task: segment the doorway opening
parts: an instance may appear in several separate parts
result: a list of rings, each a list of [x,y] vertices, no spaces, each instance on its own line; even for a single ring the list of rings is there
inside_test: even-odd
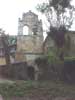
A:
[[[33,67],[31,66],[30,65],[27,69],[28,78],[31,80],[34,80],[35,76],[34,78],[35,74],[35,71]]]

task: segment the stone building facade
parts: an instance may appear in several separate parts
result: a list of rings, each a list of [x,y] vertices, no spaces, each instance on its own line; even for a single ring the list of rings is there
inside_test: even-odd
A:
[[[21,61],[19,62],[24,61],[29,61],[27,62],[32,61],[33,61],[37,58],[43,56],[43,54],[47,54],[47,51],[50,50],[54,51],[56,47],[56,46],[52,38],[47,36],[44,42],[43,35],[42,21],[38,19],[38,15],[37,15],[34,13],[30,11],[26,13],[23,13],[22,18],[19,18],[18,21],[18,28],[17,43],[16,57],[16,61]],[[71,39],[70,44],[71,42],[70,46],[71,46],[69,50],[67,50],[66,54],[68,54],[70,56],[75,56],[75,32],[71,31],[68,31],[65,35],[65,37],[70,37],[70,41]],[[28,29],[28,34],[26,35],[24,35],[26,31],[25,32],[23,31],[26,26]]]
[[[43,21],[39,20],[37,15],[30,11],[26,13],[23,13],[22,19],[19,18],[18,23],[18,29],[17,44],[16,59],[18,61],[30,61],[35,59],[40,56],[42,56],[43,52],[43,35],[42,22]],[[23,30],[25,26],[28,27],[28,34],[26,35],[24,35]]]
[[[75,31],[69,31],[65,33],[65,40],[64,43],[65,41],[64,50],[64,56],[67,57],[75,57]],[[43,44],[44,51],[44,55],[45,53],[47,55],[49,51],[53,51],[54,52],[56,50],[58,50],[54,40],[49,36],[47,36]]]
[[[55,49],[54,50],[55,46],[56,48],[55,43],[52,38],[47,36],[45,40],[45,42],[43,36],[42,21],[38,19],[38,16],[32,12],[30,11],[26,13],[23,13],[22,18],[23,19],[19,18],[18,23],[18,35],[16,37],[16,45],[15,43],[11,45],[9,45],[10,51],[10,53],[14,59],[13,63],[14,62],[19,62],[18,66],[17,64],[18,68],[19,68],[20,65],[21,67],[20,63],[27,62],[27,68],[24,64],[23,66],[25,69],[25,71],[27,70],[28,79],[33,79],[37,80],[40,73],[40,72],[44,72],[39,69],[41,68],[37,66],[34,62],[35,59],[39,57],[42,57],[43,55],[48,53],[48,50],[54,51]],[[75,32],[68,32],[65,37],[69,37],[68,36],[70,37],[70,41],[71,45],[69,46],[71,46],[69,50],[68,49],[69,53],[69,56],[75,56]],[[3,63],[1,64],[6,64],[3,51],[2,43],[0,42],[0,64]],[[28,33],[27,35],[23,35],[25,34],[23,30],[24,30],[25,27],[29,28],[28,29]],[[18,73],[21,71],[19,69]],[[43,66],[44,66],[43,62],[42,65]],[[15,53],[15,58],[14,56]],[[10,58],[12,59],[11,56]],[[16,74],[16,69],[15,72]],[[24,72],[25,73],[26,75],[26,72]],[[44,75],[46,74],[45,72]],[[1,38],[0,40],[1,41]]]

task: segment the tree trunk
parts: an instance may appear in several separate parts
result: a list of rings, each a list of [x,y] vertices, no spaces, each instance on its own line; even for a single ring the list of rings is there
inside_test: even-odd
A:
[[[9,64],[10,66],[10,50],[9,49],[7,37],[4,35],[2,35],[2,41],[4,50],[4,54],[6,62],[7,67]]]

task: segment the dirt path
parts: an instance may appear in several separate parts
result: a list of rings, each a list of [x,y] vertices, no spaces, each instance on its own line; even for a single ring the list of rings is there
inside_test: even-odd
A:
[[[50,96],[46,96],[36,97],[38,96],[34,97],[35,96],[31,97],[14,97],[7,100],[75,100],[75,98],[69,97],[54,97],[54,98]]]

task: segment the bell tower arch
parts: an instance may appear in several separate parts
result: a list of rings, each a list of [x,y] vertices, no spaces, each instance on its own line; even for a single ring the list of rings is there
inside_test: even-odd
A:
[[[26,13],[23,13],[22,19],[19,18],[18,23],[18,35],[23,35],[23,30],[25,27],[26,25],[28,28],[28,35],[37,35],[43,37],[43,32],[42,25],[42,21],[40,20],[39,22],[38,17],[38,16],[32,12],[30,11]]]

